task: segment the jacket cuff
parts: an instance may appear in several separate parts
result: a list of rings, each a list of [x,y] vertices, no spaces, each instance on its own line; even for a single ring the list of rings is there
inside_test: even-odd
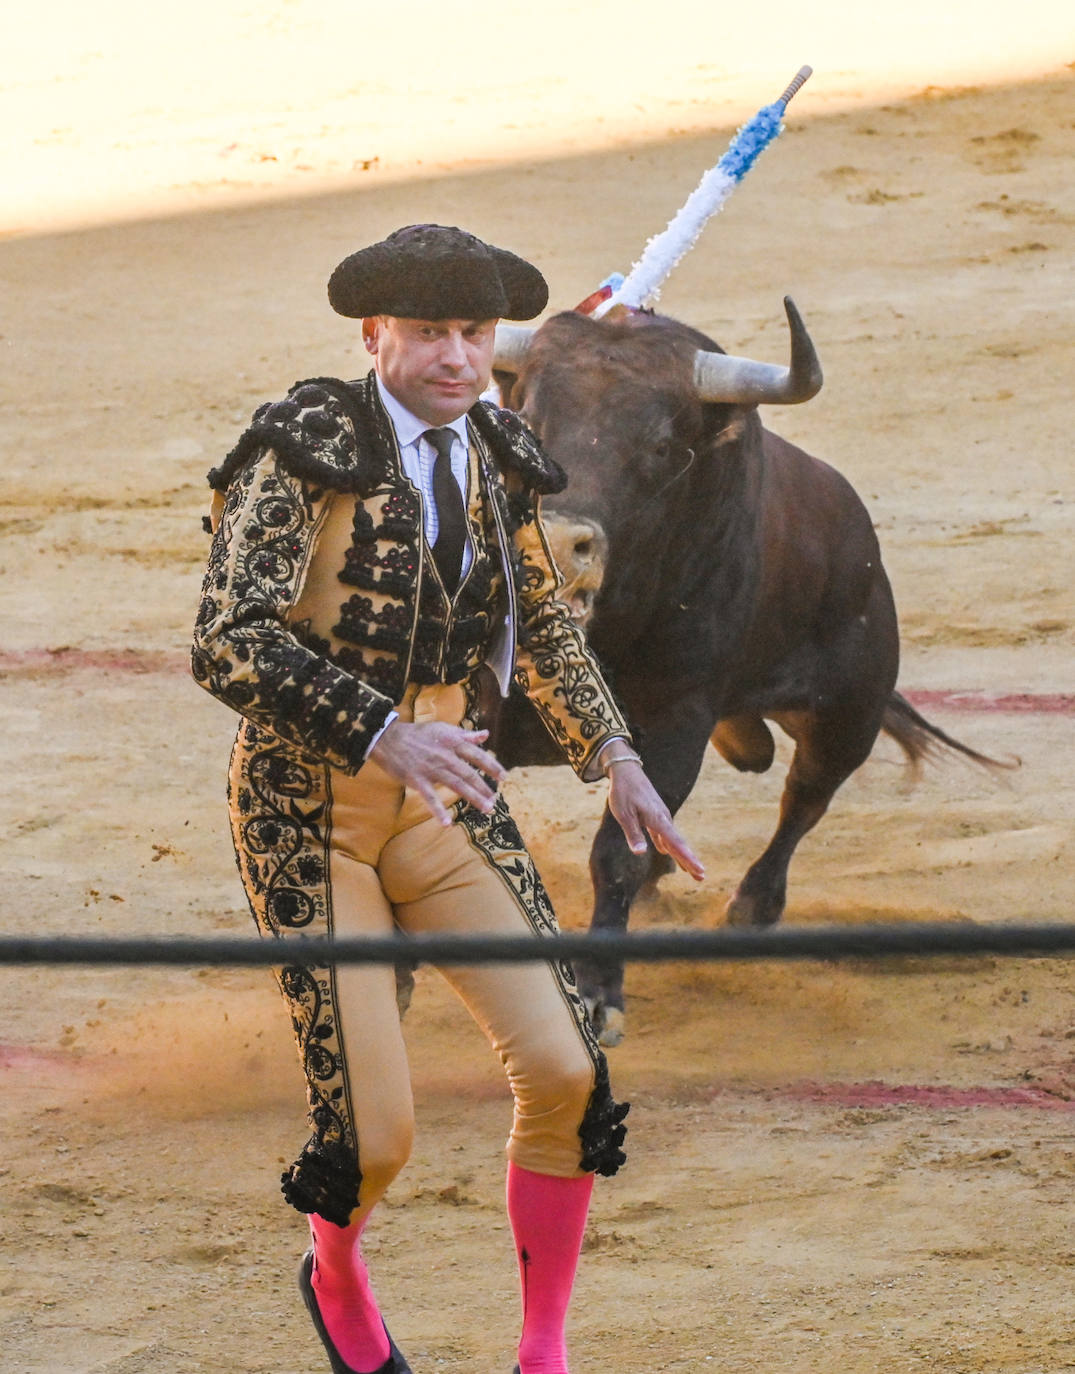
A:
[[[365,762],[369,753],[384,731],[397,715],[391,702],[386,699],[370,706],[363,714],[361,726],[355,733],[347,748],[347,772],[352,774],[357,772]]]

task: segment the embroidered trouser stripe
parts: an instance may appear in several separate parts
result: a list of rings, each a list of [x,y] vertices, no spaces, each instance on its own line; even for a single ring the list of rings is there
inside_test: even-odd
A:
[[[353,778],[300,757],[268,733],[244,726],[233,757],[231,803],[238,862],[259,928],[285,943],[296,936],[386,936],[397,926],[406,933],[552,933],[556,925],[544,890],[502,798],[492,818],[457,804],[457,823],[446,829],[433,820],[424,802],[370,762]],[[413,1110],[408,1066],[396,1003],[394,970],[381,965],[348,965],[303,973],[285,966],[281,981],[289,1001],[308,1083],[314,1136],[283,1182],[286,1196],[302,1210],[316,1211],[342,1224],[375,1204],[410,1152]],[[540,962],[522,965],[472,966],[441,969],[489,1040],[506,1068],[516,1104],[507,1150],[511,1161],[534,1172],[573,1178],[583,1171],[613,1172],[621,1157],[605,1062],[568,968]],[[460,720],[464,701],[458,688],[432,688],[410,696],[401,713]]]

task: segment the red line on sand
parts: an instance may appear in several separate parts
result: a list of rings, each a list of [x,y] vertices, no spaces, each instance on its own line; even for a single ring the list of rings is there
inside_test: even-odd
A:
[[[82,649],[71,646],[7,651],[0,654],[0,673],[61,673],[83,671],[126,673],[189,673],[189,659],[185,653],[156,650],[142,651],[130,648],[110,649]],[[908,689],[902,693],[915,708],[926,710],[931,708],[962,712],[1045,713],[1075,714],[1075,693],[999,693],[976,689]]]
[[[937,690],[906,690],[902,694],[914,707],[922,709],[939,708],[957,711],[976,712],[1034,713],[1075,713],[1075,694],[1057,693],[994,693],[985,691]]]
[[[748,1091],[752,1095],[848,1108],[871,1108],[901,1106],[938,1110],[978,1108],[1033,1109],[1075,1113],[1075,1101],[1036,1086],[985,1086],[962,1088],[940,1085],[891,1084],[875,1081],[855,1083],[806,1081]],[[83,1056],[59,1049],[0,1042],[0,1070],[18,1070],[34,1072],[84,1069],[91,1067]],[[715,1096],[740,1095],[744,1089],[731,1086],[717,1089]]]
[[[96,650],[63,646],[54,648],[36,648],[0,653],[0,673],[13,674],[21,672],[31,675],[41,673],[56,674],[91,671],[130,673],[160,673],[189,672],[189,658],[170,651],[142,651],[128,648]]]
[[[893,1105],[901,1105],[940,1109],[984,1107],[1015,1108],[1033,1108],[1075,1113],[1075,1102],[1036,1086],[988,1086],[965,1088],[937,1085],[891,1084],[875,1081],[860,1083],[828,1083],[805,1081],[776,1089],[774,1095],[803,1101],[863,1108]]]
[[[72,1056],[63,1050],[8,1043],[0,1043],[0,1069],[28,1069],[36,1071],[45,1068],[61,1068],[65,1062],[72,1062]]]

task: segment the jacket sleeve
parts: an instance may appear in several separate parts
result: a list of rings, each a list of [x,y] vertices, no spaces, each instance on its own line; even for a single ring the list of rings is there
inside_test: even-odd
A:
[[[217,520],[194,633],[192,670],[195,681],[234,710],[318,759],[351,773],[362,765],[368,747],[393,708],[393,702],[335,664],[314,645],[305,643],[288,616],[300,593],[331,496],[315,495],[309,485],[287,471],[272,449],[264,449],[232,479]]]
[[[539,500],[534,498],[533,518],[524,521],[513,536],[519,561],[519,639],[515,677],[582,781],[594,781],[601,776],[596,756],[604,744],[614,738],[631,739],[631,732],[587,644],[583,632],[558,594],[564,580],[557,569],[541,522]]]

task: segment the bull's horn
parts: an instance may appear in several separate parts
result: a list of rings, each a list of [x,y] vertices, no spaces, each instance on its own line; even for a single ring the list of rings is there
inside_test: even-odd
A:
[[[517,373],[521,370],[536,329],[530,326],[506,324],[501,322],[496,325],[493,365],[493,370],[513,373]]]
[[[709,402],[720,402],[747,406],[761,404],[795,404],[809,400],[821,389],[823,378],[818,357],[798,310],[790,297],[784,297],[784,303],[791,335],[791,362],[788,368],[715,352],[700,350],[695,354],[694,377],[699,399]]]

